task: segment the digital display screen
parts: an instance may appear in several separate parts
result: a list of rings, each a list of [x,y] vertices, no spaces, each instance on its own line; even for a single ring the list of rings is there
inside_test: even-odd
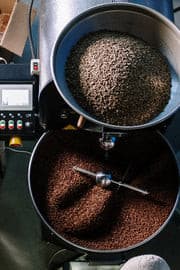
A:
[[[0,111],[28,111],[33,109],[33,88],[32,84],[0,84]]]
[[[27,89],[16,90],[12,89],[2,89],[2,106],[28,106],[29,104],[29,90]]]

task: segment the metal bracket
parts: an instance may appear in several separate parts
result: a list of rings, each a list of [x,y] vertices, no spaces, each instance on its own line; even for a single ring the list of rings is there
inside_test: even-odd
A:
[[[79,257],[80,257],[80,254],[76,252],[71,251],[66,249],[62,249],[53,254],[53,255],[50,260],[48,264],[48,270],[56,270],[60,268],[58,267],[63,267],[63,270],[67,269],[71,269],[69,268],[69,262],[74,260]]]
[[[122,133],[118,131],[105,129],[103,126],[101,132],[102,135],[100,139],[99,138],[100,146],[100,147],[106,151],[110,150],[111,149],[115,146],[117,136],[118,138],[119,136],[119,138],[125,135],[127,133]]]

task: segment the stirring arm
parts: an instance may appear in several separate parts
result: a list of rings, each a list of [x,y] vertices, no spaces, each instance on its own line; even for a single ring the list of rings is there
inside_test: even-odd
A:
[[[96,179],[96,183],[102,187],[106,187],[110,185],[112,183],[129,189],[140,193],[144,195],[148,195],[150,193],[146,191],[139,188],[135,187],[131,185],[120,182],[115,181],[110,178],[108,174],[102,173],[94,173],[88,170],[80,168],[81,167],[75,166],[74,165],[73,170],[74,170],[84,174],[92,177]]]

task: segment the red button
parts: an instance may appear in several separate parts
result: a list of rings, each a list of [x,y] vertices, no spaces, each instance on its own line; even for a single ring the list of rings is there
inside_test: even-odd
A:
[[[22,125],[17,125],[17,129],[20,130],[22,129]]]
[[[9,120],[8,123],[8,128],[9,130],[13,130],[14,128],[14,121],[13,120]]]
[[[5,129],[6,125],[5,120],[1,120],[0,123],[0,129],[3,130]]]
[[[36,63],[34,66],[34,70],[37,71],[38,69],[38,65]]]
[[[5,129],[5,125],[0,125],[0,129],[3,130]]]

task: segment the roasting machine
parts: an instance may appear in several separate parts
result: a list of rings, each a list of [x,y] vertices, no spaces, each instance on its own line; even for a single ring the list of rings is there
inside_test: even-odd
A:
[[[20,91],[25,90],[31,101],[21,113],[22,105],[16,108],[1,104],[2,115],[8,113],[8,117],[14,116],[30,117],[25,122],[26,132],[30,132],[32,136],[42,133],[31,155],[28,172],[28,185],[33,204],[42,222],[43,237],[48,241],[59,246],[59,251],[53,257],[49,265],[49,269],[57,269],[61,266],[68,270],[73,260],[96,264],[119,265],[140,247],[146,245],[160,234],[175,213],[179,199],[179,167],[176,154],[179,150],[178,142],[174,145],[173,137],[178,123],[174,123],[174,114],[178,115],[180,100],[180,56],[180,32],[174,23],[172,0],[155,1],[137,0],[128,1],[80,0],[53,1],[43,0],[40,5],[39,50],[40,67],[39,81],[26,77]],[[170,97],[166,106],[157,116],[143,124],[131,125],[112,124],[100,119],[81,106],[72,94],[65,77],[66,63],[72,49],[82,37],[94,32],[103,30],[120,32],[128,34],[142,40],[158,50],[166,59],[170,69],[171,79]],[[4,83],[0,89],[0,104],[6,91],[10,94],[13,85]],[[35,91],[38,84],[39,90]],[[19,130],[20,136],[23,131]],[[12,111],[18,108],[19,111]]]

